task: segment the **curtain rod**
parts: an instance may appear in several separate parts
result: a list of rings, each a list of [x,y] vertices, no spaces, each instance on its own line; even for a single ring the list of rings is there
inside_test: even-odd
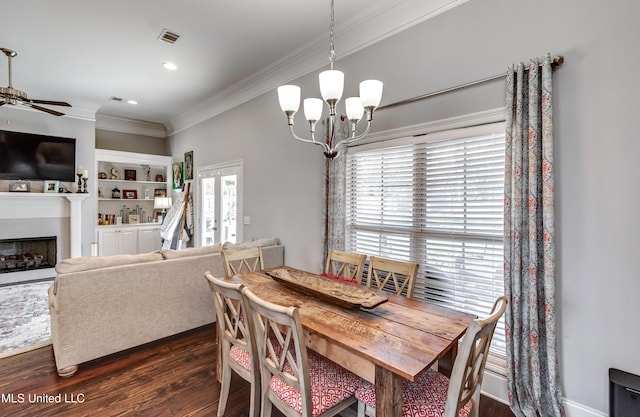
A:
[[[396,102],[385,105],[379,107],[376,111],[407,104],[429,98],[446,93],[462,89],[481,84],[498,79],[506,77],[506,73],[503,73],[466,83],[425,94]],[[551,64],[553,71],[564,63],[564,56],[560,55],[553,58]]]

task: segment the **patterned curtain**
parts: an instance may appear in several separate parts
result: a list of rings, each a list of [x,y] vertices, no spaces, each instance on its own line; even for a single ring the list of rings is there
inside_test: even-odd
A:
[[[507,78],[506,119],[505,206],[504,217],[505,293],[509,300],[506,315],[508,393],[512,409],[517,417],[550,416],[563,416],[558,368],[556,322],[555,276],[554,187],[552,107],[552,76],[551,57],[547,54],[542,65],[534,58],[526,71],[523,63],[508,69]]]
[[[325,166],[325,179],[323,201],[323,233],[322,240],[323,254],[322,269],[324,269],[329,249],[345,250],[345,240],[346,203],[345,199],[346,193],[346,162],[348,150],[347,146],[343,145],[339,147],[340,154],[333,159],[326,159]],[[337,134],[344,138],[349,135],[348,122],[345,117],[340,117],[336,120]]]

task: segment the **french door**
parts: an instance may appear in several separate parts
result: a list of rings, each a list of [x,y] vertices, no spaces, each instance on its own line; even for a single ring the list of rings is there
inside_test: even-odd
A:
[[[198,169],[198,195],[197,236],[198,246],[209,246],[214,244],[227,242],[238,243],[242,242],[242,224],[239,220],[242,216],[242,160],[222,164],[209,166]]]

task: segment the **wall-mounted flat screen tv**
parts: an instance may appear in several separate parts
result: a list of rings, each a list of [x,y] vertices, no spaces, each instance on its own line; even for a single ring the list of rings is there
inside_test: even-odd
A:
[[[0,130],[0,180],[56,180],[70,182],[75,182],[75,171],[76,139],[35,134]]]

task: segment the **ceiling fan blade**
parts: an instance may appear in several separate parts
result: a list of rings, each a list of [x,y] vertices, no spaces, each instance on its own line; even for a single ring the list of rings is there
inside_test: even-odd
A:
[[[38,104],[51,105],[59,106],[72,107],[69,103],[65,102],[57,101],[44,100],[32,99],[27,100],[32,103]]]
[[[28,106],[34,109],[42,111],[50,114],[56,116],[61,116],[65,115],[64,113],[49,109],[30,103],[24,103]]]

